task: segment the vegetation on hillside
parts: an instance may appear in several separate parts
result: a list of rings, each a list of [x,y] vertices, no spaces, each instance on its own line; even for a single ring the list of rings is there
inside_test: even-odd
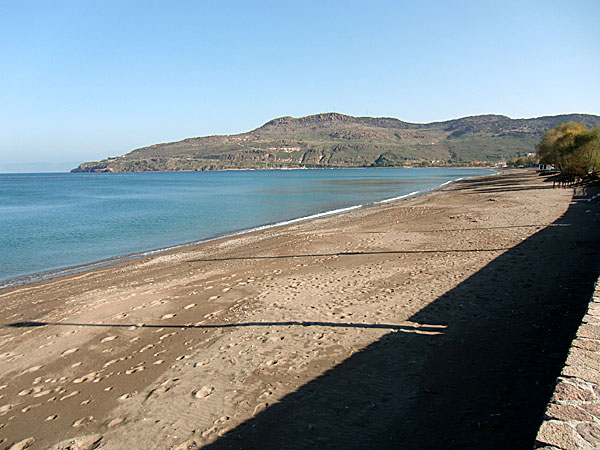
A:
[[[191,138],[176,142],[158,144],[134,150],[123,156],[82,164],[74,170],[79,172],[114,171],[157,171],[284,168],[363,167],[441,166],[493,164],[498,161],[526,155],[534,151],[535,144],[545,131],[569,120],[576,120],[591,126],[600,126],[600,117],[580,114],[524,119],[513,119],[497,115],[483,115],[426,124],[413,124],[390,118],[352,117],[336,113],[326,113],[301,118],[285,117],[275,119],[250,132],[234,135]]]
[[[559,125],[544,134],[537,146],[537,154],[542,164],[551,164],[564,175],[583,177],[600,172],[600,127],[589,129],[586,125],[571,121]]]
[[[528,167],[537,165],[539,162],[539,158],[533,154],[529,156],[523,156],[515,158],[510,159],[506,162],[508,167]]]

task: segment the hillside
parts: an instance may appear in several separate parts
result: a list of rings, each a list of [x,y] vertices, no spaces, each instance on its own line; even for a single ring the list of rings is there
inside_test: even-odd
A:
[[[551,116],[529,119],[514,119],[499,115],[483,115],[426,124],[407,123],[393,118],[354,117],[335,113],[324,113],[301,118],[285,117],[277,118],[250,132],[233,135],[198,137],[136,149],[125,155],[79,165],[73,172],[214,170],[227,169],[321,167],[364,167],[422,165],[468,164],[474,161],[496,161],[522,155],[535,151],[534,146],[545,131],[567,121],[578,121],[590,127],[600,126],[600,116],[577,114]]]

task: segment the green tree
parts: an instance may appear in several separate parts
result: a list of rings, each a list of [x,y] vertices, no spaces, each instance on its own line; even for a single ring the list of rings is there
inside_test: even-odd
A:
[[[600,171],[600,127],[598,127],[588,130],[576,136],[574,144],[575,148],[575,152],[580,165],[585,169],[586,173],[594,173]]]
[[[568,122],[560,125],[544,134],[536,147],[538,157],[542,164],[552,164],[560,171],[566,174],[580,176],[584,176],[600,170],[600,127],[589,130],[586,126],[576,122]]]
[[[538,164],[538,160],[537,156],[529,156],[527,157],[523,156],[519,156],[521,157],[516,157],[508,160],[507,163],[508,166],[516,167],[521,166],[526,166],[524,167],[533,166],[537,164]]]

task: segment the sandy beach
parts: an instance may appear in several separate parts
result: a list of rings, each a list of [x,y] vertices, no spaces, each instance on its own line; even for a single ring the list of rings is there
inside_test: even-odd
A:
[[[586,190],[557,189],[530,170],[456,182],[426,195],[328,217],[228,238],[132,261],[0,291],[0,448],[62,449],[327,448],[531,448],[571,340],[584,312],[600,268],[599,201],[587,202]]]

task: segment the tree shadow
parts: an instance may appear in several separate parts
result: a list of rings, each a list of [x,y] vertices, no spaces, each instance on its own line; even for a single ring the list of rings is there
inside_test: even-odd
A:
[[[206,449],[238,448],[285,449],[314,448],[493,449],[532,449],[544,411],[564,362],[570,343],[586,309],[600,265],[600,236],[590,214],[584,214],[591,205],[576,198],[565,214],[555,222],[503,254],[409,319],[413,322],[445,326],[443,334],[429,335],[391,331],[378,340],[224,435]],[[600,212],[600,206],[594,205],[594,213]]]

